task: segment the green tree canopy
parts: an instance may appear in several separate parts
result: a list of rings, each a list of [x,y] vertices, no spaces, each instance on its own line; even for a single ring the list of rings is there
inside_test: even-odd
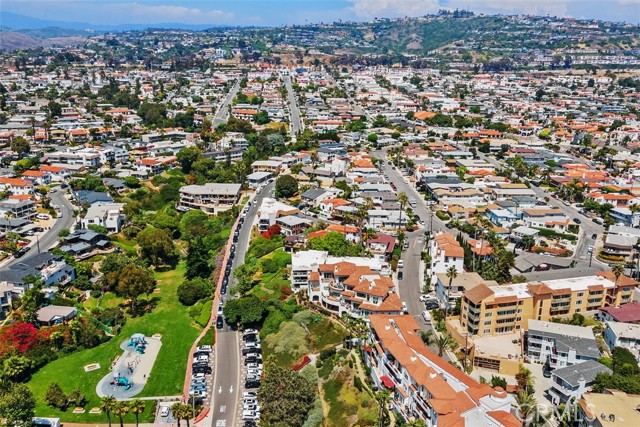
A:
[[[230,300],[225,305],[223,309],[224,316],[227,322],[231,324],[239,323],[243,326],[248,326],[259,322],[263,319],[267,312],[267,304],[263,301],[254,296],[246,296],[239,298]]]
[[[324,251],[328,251],[330,255],[337,256],[358,256],[362,254],[362,247],[353,243],[345,238],[345,236],[337,232],[327,232],[325,235],[313,238],[308,241],[308,245],[310,249]]]
[[[286,198],[293,197],[298,191],[298,183],[296,179],[289,175],[281,175],[276,181],[275,189],[277,197],[282,197]]]

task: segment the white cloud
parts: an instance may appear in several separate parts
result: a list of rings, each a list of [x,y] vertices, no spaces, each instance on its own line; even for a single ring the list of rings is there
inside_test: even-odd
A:
[[[197,8],[191,8],[179,6],[167,5],[146,5],[137,3],[133,3],[129,9],[132,16],[138,17],[142,20],[149,22],[177,22],[193,24],[214,24],[231,20],[234,16],[233,13],[227,12],[220,10],[204,10]]]
[[[438,0],[350,0],[353,4],[350,9],[357,17],[362,18],[387,17],[410,16],[417,16],[424,15],[435,12],[441,8]]]

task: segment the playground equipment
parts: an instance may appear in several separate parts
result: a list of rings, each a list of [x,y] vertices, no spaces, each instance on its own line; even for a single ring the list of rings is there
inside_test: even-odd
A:
[[[119,374],[117,375],[119,376],[114,376],[113,381],[110,383],[117,386],[124,387],[124,390],[128,390],[133,386],[133,382],[131,381],[127,378]]]
[[[144,334],[137,333],[132,335],[128,344],[128,346],[133,347],[138,354],[144,354],[146,347],[147,342],[145,338]]]

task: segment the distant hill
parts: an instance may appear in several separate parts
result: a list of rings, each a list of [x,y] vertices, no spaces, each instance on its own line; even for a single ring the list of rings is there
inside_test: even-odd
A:
[[[24,33],[12,31],[2,31],[0,34],[0,50],[6,50],[10,51],[14,50],[35,48],[42,47],[60,46],[79,45],[86,42],[86,38],[77,36],[67,37],[57,37],[45,38],[35,37]]]
[[[2,22],[2,28],[4,29],[22,32],[29,32],[26,30],[42,30],[54,28],[61,30],[75,30],[82,31],[88,34],[95,32],[128,31],[137,30],[144,30],[148,28],[162,28],[171,29],[196,30],[202,30],[214,27],[214,25],[194,25],[178,23],[136,24],[106,25],[97,25],[81,22],[70,22],[64,21],[46,20],[4,11],[0,11],[0,22]],[[45,33],[44,37],[48,37]],[[60,37],[58,35],[53,37]]]

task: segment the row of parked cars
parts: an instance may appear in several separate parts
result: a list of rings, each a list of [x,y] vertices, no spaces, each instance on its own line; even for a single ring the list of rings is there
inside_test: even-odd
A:
[[[197,399],[204,399],[208,397],[209,393],[207,382],[207,375],[211,375],[212,371],[210,361],[210,357],[213,352],[212,346],[206,345],[198,347],[194,353],[192,364],[192,374],[189,395]]]
[[[221,294],[226,294],[229,283],[229,279],[231,274],[232,266],[233,261],[235,257],[236,247],[239,237],[240,231],[243,225],[244,221],[244,217],[247,211],[243,210],[243,214],[238,221],[238,225],[235,230],[233,238],[233,242],[230,249],[229,256],[226,266],[221,288]],[[251,202],[248,202],[244,209],[247,209],[251,206]]]
[[[245,427],[253,427],[260,419],[260,406],[257,400],[257,395],[253,389],[260,387],[263,370],[262,352],[257,329],[247,329],[243,331],[242,342],[242,354],[244,357],[244,363],[246,370],[245,382],[244,385],[246,390],[243,394],[243,402],[242,419],[245,423]]]

